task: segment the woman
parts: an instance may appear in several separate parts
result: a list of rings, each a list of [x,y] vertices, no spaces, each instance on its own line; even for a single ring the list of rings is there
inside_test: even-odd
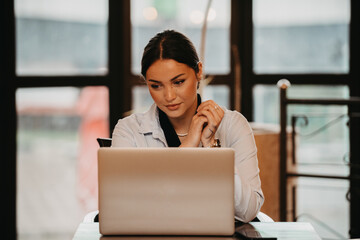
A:
[[[235,152],[235,214],[237,219],[244,222],[248,222],[254,219],[262,206],[264,199],[261,187],[257,158],[257,151],[252,131],[247,121],[240,113],[220,107],[212,100],[202,102],[197,90],[202,76],[202,64],[191,41],[181,33],[172,30],[168,30],[158,34],[149,41],[143,52],[141,73],[145,80],[154,103],[147,112],[133,115],[119,120],[113,132],[112,147],[220,147],[218,146],[233,148]]]

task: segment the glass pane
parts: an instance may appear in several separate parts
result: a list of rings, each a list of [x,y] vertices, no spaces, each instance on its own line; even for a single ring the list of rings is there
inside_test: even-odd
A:
[[[280,93],[278,87],[275,85],[264,85],[258,84],[253,89],[254,114],[253,118],[255,122],[279,124],[280,110]],[[318,99],[335,98],[344,99],[349,98],[349,90],[347,86],[310,85],[292,85],[287,91],[287,98],[298,98],[309,99],[313,98]],[[304,113],[333,114],[342,114],[347,113],[347,108],[343,106],[328,106],[326,107],[318,105],[313,106],[299,105],[293,105],[288,108],[289,115],[299,113]],[[290,116],[287,121],[290,123]]]
[[[17,219],[18,239],[23,240],[37,239],[42,240],[72,239],[74,233],[78,225],[83,219],[86,213],[97,210],[97,154],[98,146],[96,137],[109,137],[108,112],[108,91],[106,87],[86,87],[81,89],[66,87],[64,88],[40,88],[18,89],[16,95],[17,112],[18,120],[17,143]]]
[[[213,100],[221,106],[223,106],[229,109],[230,107],[229,99],[230,91],[228,85],[210,85],[203,88],[202,99],[203,101],[211,99]],[[153,99],[152,99],[147,86],[135,86],[132,90],[132,106],[133,112],[143,112],[147,110],[153,103]]]
[[[148,90],[148,87],[146,86],[136,86],[132,88],[132,108],[134,112],[143,112],[147,111],[150,106],[154,103],[152,98]]]
[[[202,23],[208,0],[131,0],[132,45],[131,53],[132,63],[131,69],[134,74],[140,74],[140,63],[144,47],[155,34],[166,29],[175,29],[187,35],[192,40],[200,56],[200,44]],[[206,74],[226,74],[230,72],[230,31],[231,5],[230,0],[213,0],[208,18],[207,32],[206,36],[204,70]]]
[[[349,144],[349,130],[347,124],[348,120],[347,115],[347,107],[332,105],[328,106],[318,105],[289,105],[287,122],[290,127],[291,123],[291,116],[298,116],[296,123],[296,130],[297,134],[296,143],[296,153],[297,171],[316,174],[322,173],[345,176],[349,174],[348,162]],[[254,97],[254,121],[258,123],[264,123],[279,124],[280,111],[279,106],[280,102],[279,97],[279,90],[276,86],[258,85],[253,89]],[[349,97],[349,89],[344,86],[313,86],[307,85],[303,86],[293,85],[288,90],[288,98],[302,98],[306,99],[313,98],[319,99],[323,98],[338,98],[345,99]]]
[[[108,9],[108,1],[96,0],[79,0],[75,1],[69,0],[15,0],[16,28],[16,73],[19,75],[103,75],[107,73],[107,31]]]
[[[213,100],[220,106],[227,107],[225,108],[230,109],[230,90],[228,85],[208,85],[203,89],[202,100],[205,101],[210,99]]]
[[[348,176],[350,172],[348,167],[349,161],[349,129],[347,125],[349,120],[347,114],[338,114],[306,114],[298,118],[296,126],[296,155],[297,171],[309,174],[321,174],[323,173],[340,176]]]
[[[349,203],[346,198],[349,187],[349,182],[342,180],[317,179],[311,178],[300,178],[297,180],[296,193],[296,203],[297,221],[310,222],[322,239],[349,239],[348,231],[350,227],[349,220]]]
[[[350,0],[293,0],[289,1],[279,0],[254,0],[253,11],[254,37],[254,72],[258,74],[277,73],[348,73],[349,69],[349,30],[350,8]]]

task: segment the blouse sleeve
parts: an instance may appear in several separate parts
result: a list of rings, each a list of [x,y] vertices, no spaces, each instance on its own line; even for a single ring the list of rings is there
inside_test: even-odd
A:
[[[247,120],[239,112],[233,112],[230,122],[226,124],[228,128],[226,131],[227,142],[229,146],[235,150],[235,218],[243,222],[248,222],[254,219],[259,211],[264,201],[264,197],[261,188],[257,156],[257,150],[252,130]]]

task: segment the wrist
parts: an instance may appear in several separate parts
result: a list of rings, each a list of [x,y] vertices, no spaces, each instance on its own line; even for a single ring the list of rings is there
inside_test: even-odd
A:
[[[183,141],[182,141],[180,146],[178,147],[199,147],[200,140],[195,139],[191,139],[188,135],[187,138]]]
[[[207,148],[217,148],[221,147],[221,145],[220,140],[215,138],[214,141],[209,145],[205,147]]]

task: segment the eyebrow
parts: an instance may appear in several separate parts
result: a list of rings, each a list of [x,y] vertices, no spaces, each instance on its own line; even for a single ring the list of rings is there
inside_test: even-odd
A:
[[[186,73],[182,73],[177,75],[171,79],[169,80],[171,81],[175,80],[181,76],[185,74]],[[152,82],[159,83],[161,82],[156,80],[150,79],[147,81]]]

